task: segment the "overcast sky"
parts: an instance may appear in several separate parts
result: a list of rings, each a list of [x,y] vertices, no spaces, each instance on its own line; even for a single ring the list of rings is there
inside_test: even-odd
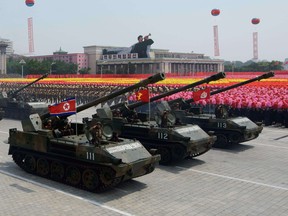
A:
[[[201,53],[211,57],[234,61],[246,61],[253,58],[253,51],[252,36],[253,32],[258,32],[259,46],[259,60],[275,60],[284,61],[288,56],[288,25],[288,0],[173,0],[147,0],[143,1],[131,0],[35,0],[34,7],[27,7],[24,0],[1,0],[0,9],[0,38],[11,39],[16,54],[28,54],[28,29],[27,18],[33,17],[35,55],[47,55],[61,48],[69,53],[83,52],[83,46],[97,45],[112,46],[121,46],[128,47],[135,43],[138,35],[151,33],[154,41],[152,48],[165,49],[176,52],[188,52]],[[214,57],[213,32],[213,25],[218,25],[220,52],[220,57]],[[211,15],[211,10],[215,8],[220,9],[220,15],[215,17]],[[261,22],[257,25],[250,24],[253,17],[260,18]]]

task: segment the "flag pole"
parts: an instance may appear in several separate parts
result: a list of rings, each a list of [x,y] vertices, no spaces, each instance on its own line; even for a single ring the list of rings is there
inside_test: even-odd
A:
[[[151,113],[151,109],[150,96],[150,91],[149,87],[147,87],[148,91],[148,97],[149,101],[148,102],[148,113],[149,111],[148,117],[148,121],[150,125],[150,121],[151,115],[150,116]]]

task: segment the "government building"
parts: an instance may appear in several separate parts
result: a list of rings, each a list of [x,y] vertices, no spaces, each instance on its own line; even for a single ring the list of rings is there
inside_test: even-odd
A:
[[[191,75],[195,72],[220,72],[224,71],[224,60],[216,59],[211,59],[203,54],[189,53],[169,52],[169,50],[163,49],[151,49],[148,58],[138,58],[138,53],[129,53],[129,48],[125,47],[99,46],[84,46],[84,52],[87,56],[88,60],[88,64],[92,74],[143,74],[158,73],[160,72],[181,75]]]
[[[53,53],[53,55],[31,56],[28,58],[40,61],[46,60],[57,61],[63,61],[67,63],[73,63],[78,65],[78,71],[82,69],[90,69],[88,73],[101,75],[106,74],[139,74],[164,73],[169,73],[177,75],[191,75],[196,72],[220,72],[224,71],[224,60],[216,59],[211,59],[203,54],[189,53],[171,52],[165,49],[153,49],[149,50],[149,58],[138,58],[138,53],[130,53],[131,48],[127,47],[99,46],[93,45],[95,46],[84,46],[84,53],[69,53],[61,49]]]

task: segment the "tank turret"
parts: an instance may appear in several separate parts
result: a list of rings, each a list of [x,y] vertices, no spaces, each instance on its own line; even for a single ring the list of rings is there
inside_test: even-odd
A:
[[[156,149],[161,155],[161,164],[168,164],[174,161],[181,160],[187,157],[196,157],[208,151],[216,140],[216,136],[210,136],[197,125],[175,124],[173,113],[170,112],[170,108],[164,105],[162,106],[158,106],[161,117],[155,120],[151,120],[146,113],[137,113],[134,109],[145,104],[144,102],[138,102],[127,105],[123,104],[110,107],[105,107],[101,109],[97,109],[97,114],[94,115],[92,121],[99,121],[104,124],[108,123],[113,125],[114,131],[116,131],[119,137],[130,138],[136,138],[144,145],[147,150]],[[186,86],[181,87],[154,97],[150,98],[150,102],[152,102],[162,98],[196,86],[204,83],[208,83],[225,77],[225,73],[220,73]]]
[[[113,130],[111,125],[102,123],[98,121],[88,121],[85,117],[82,123],[74,122],[69,122],[67,118],[60,118],[57,116],[50,116],[49,113],[41,116],[38,114],[31,115],[30,118],[22,121],[23,132],[14,128],[9,130],[9,152],[16,164],[27,172],[77,187],[94,192],[100,192],[115,186],[121,182],[151,173],[154,169],[160,159],[160,155],[152,154],[144,148],[142,144],[136,139],[127,139],[117,137]],[[84,105],[77,108],[78,112],[122,94],[142,86],[165,79],[165,74],[157,74],[124,89],[106,96],[105,97]]]
[[[47,72],[46,74],[16,90],[15,91],[3,92],[0,95],[0,112],[2,113],[3,117],[15,119],[22,119],[27,118],[30,114],[34,113],[39,112],[39,113],[48,111],[47,110],[48,104],[47,104],[43,102],[28,102],[23,100],[19,94],[22,91],[40,80],[45,78],[49,75],[48,74]]]
[[[176,99],[168,102],[173,108],[173,104],[177,103],[182,110],[174,110],[177,119],[178,119],[182,122],[189,124],[198,124],[201,128],[207,132],[212,130],[217,137],[217,141],[215,142],[214,147],[219,147],[223,148],[228,146],[232,144],[237,144],[257,138],[262,131],[263,127],[253,122],[247,117],[229,117],[228,111],[225,106],[221,105],[217,106],[214,114],[204,114],[197,108],[193,108],[191,104],[194,100],[192,99],[184,100],[180,99]],[[269,78],[274,76],[274,72],[269,72],[255,78],[250,79],[218,90],[210,92],[210,96],[235,88],[260,80]]]

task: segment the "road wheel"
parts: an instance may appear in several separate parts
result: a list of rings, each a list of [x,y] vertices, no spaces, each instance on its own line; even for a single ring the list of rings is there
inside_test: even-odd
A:
[[[36,161],[34,157],[35,156],[30,155],[26,155],[24,159],[24,167],[26,171],[30,173],[34,173],[36,169]]]
[[[159,163],[163,165],[165,165],[169,164],[172,160],[171,153],[169,149],[164,147],[163,147],[159,149],[158,152],[161,156],[161,159]]]
[[[63,180],[65,174],[65,170],[64,165],[58,162],[53,161],[51,164],[51,178],[52,178],[59,181]]]
[[[37,161],[37,173],[42,176],[47,176],[50,170],[49,167],[50,167],[49,164],[48,160],[44,158],[39,158]]]
[[[24,162],[25,155],[21,153],[17,152],[13,152],[13,153],[12,157],[14,161],[19,167],[23,169],[25,165]]]
[[[185,155],[186,154],[185,149],[184,147],[179,145],[175,145],[173,152],[173,159],[177,160],[181,160],[184,159]]]
[[[213,147],[220,148],[226,148],[228,145],[229,144],[228,141],[227,137],[223,134],[217,134],[217,139],[213,146]]]
[[[97,174],[94,170],[90,169],[86,169],[86,171],[85,169],[82,175],[82,181],[85,188],[90,191],[95,191],[99,185],[100,181],[99,182],[99,178]]]
[[[241,135],[237,133],[232,133],[234,134],[230,134],[229,138],[232,144],[239,144],[240,143]]]
[[[100,178],[101,182],[105,185],[110,185],[113,181],[113,180],[115,177],[115,172],[113,170],[107,169],[103,169],[105,170],[101,170],[100,174]]]
[[[78,185],[80,183],[81,179],[81,174],[80,170],[76,167],[72,166],[69,166],[66,171],[66,181],[70,184],[74,186]]]

